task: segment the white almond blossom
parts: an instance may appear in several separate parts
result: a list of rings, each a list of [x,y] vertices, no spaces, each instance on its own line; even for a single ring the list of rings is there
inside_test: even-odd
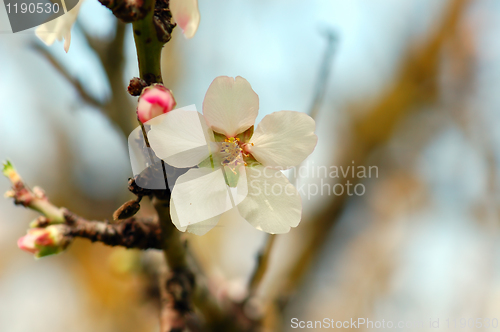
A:
[[[198,28],[200,21],[200,14],[198,8],[198,0],[170,0],[169,5],[172,16],[174,20],[182,30],[186,38],[192,38],[195,34]]]
[[[207,91],[203,104],[203,115],[195,111],[174,110],[155,118],[148,135],[151,147],[158,157],[174,167],[194,167],[178,178],[173,188],[170,203],[172,221],[179,230],[203,235],[217,224],[222,214],[233,208],[237,208],[241,216],[257,229],[270,233],[285,233],[300,223],[302,210],[301,199],[295,188],[280,170],[299,165],[315,148],[317,141],[315,133],[315,121],[306,114],[292,111],[281,111],[266,115],[255,130],[253,126],[259,110],[259,98],[245,79],[241,77],[234,78],[222,76],[214,80]]]
[[[80,0],[77,5],[68,12],[56,18],[37,27],[35,32],[37,37],[42,40],[45,44],[49,46],[53,44],[56,40],[61,41],[64,39],[64,48],[65,52],[69,51],[71,40],[71,30],[76,20],[82,4],[84,0]]]
[[[64,50],[68,53],[71,41],[71,30],[77,18],[80,8],[80,7],[84,0],[80,0],[76,6],[67,13],[37,27],[35,32],[37,37],[43,41],[48,46],[52,45],[56,40],[61,41],[64,39]],[[170,0],[169,6],[174,20],[182,30],[186,38],[192,38],[195,34],[198,28],[200,21],[200,14],[198,8],[198,0]]]

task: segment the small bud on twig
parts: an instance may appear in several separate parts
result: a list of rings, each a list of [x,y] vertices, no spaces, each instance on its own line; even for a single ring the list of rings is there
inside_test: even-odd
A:
[[[50,255],[57,254],[65,250],[71,241],[69,238],[64,235],[64,225],[53,225],[45,228],[33,228],[28,230],[26,235],[22,237],[18,240],[18,247],[23,250],[28,252],[34,254],[36,258],[39,258]]]
[[[135,77],[131,79],[128,87],[128,91],[130,95],[135,96],[140,96],[143,90],[148,84],[142,79]]]

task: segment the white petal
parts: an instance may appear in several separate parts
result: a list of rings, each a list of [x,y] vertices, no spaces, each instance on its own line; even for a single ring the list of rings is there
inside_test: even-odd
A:
[[[192,225],[182,227],[179,221],[173,200],[170,200],[170,210],[171,218],[173,223],[179,231],[185,232],[186,230],[190,233],[197,235],[203,235],[216,226],[220,219],[221,215],[216,216]]]
[[[173,110],[150,120],[146,124],[151,126],[148,136],[149,142],[151,147],[159,158],[171,165],[179,168],[195,166],[207,158],[210,154],[210,142],[213,141],[213,132],[208,128],[202,115],[193,109],[193,105],[184,108]]]
[[[246,170],[246,166],[241,166],[235,170],[237,172],[238,176],[236,187],[229,187],[230,194],[232,201],[233,207],[239,204],[247,197],[248,193],[248,183]],[[223,169],[226,179],[234,174],[230,167],[225,166]]]
[[[217,216],[229,210],[234,206],[227,186],[224,177],[223,171],[219,168],[214,171],[210,168],[195,168],[180,176],[177,180],[174,186],[171,197],[172,201],[175,205],[176,214],[179,221],[179,225],[183,227],[197,223]]]
[[[224,134],[228,137],[233,137],[249,128],[253,125],[258,114],[259,104],[259,100],[258,96],[252,89],[249,83],[243,78],[239,76],[235,79],[226,76],[220,76],[213,81],[208,89],[203,104],[203,113],[208,125],[215,131],[219,133]]]
[[[313,152],[317,142],[317,137],[314,133],[315,127],[315,121],[309,116],[303,113],[291,111],[281,111],[270,114],[264,117],[257,127],[250,141],[253,145],[247,145],[247,149],[255,158],[258,161],[265,166],[285,168],[289,168],[300,164],[309,155]]]
[[[65,41],[64,44],[64,49],[66,53],[70,50],[69,49],[71,41],[71,29],[70,29],[68,30],[67,30],[64,36]]]
[[[200,14],[198,8],[198,0],[170,0],[169,4],[171,13],[174,20],[179,26],[183,31],[186,38],[192,38],[195,34],[198,28],[200,21]]]
[[[302,207],[301,199],[295,187],[292,185],[281,171],[261,166],[247,167],[247,177],[249,182],[248,189],[248,196],[237,206],[241,216],[249,222],[254,227],[265,232],[275,234],[287,233],[291,227],[295,227],[300,223]]]
[[[149,189],[166,189],[165,179],[162,167],[155,167],[154,164],[158,165],[160,161],[155,154],[152,149],[147,147],[146,145],[141,127],[138,127],[132,131],[128,138],[129,154],[134,178],[150,167],[148,172],[136,178],[136,184],[142,188]],[[174,171],[182,172],[179,168],[174,170],[170,165],[165,165],[169,187],[173,184],[176,177]]]
[[[71,35],[71,30],[73,25],[77,18],[83,0],[80,0],[76,6],[67,13],[37,27],[35,32],[38,38],[42,40],[46,45],[51,45],[57,40],[62,41],[60,40],[65,39],[64,48],[67,53],[70,47]]]

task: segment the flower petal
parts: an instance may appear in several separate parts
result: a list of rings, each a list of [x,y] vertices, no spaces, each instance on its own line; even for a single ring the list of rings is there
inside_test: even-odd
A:
[[[180,176],[175,183],[172,193],[171,199],[174,204],[180,227],[185,227],[217,216],[231,209],[233,206],[232,198],[225,181],[223,172],[221,168],[216,169],[215,171],[210,168],[195,168]]]
[[[315,128],[315,122],[311,117],[304,113],[289,111],[281,111],[265,116],[258,126],[250,140],[250,144],[246,146],[247,151],[253,155],[255,159],[265,166],[285,168],[289,168],[300,164],[308,156],[312,153],[316,145],[318,139],[314,132]]]
[[[70,28],[65,32],[64,37],[64,49],[66,53],[68,53],[71,41],[71,28]]]
[[[170,111],[151,120],[147,123],[151,128],[147,135],[151,147],[158,157],[173,166],[181,168],[195,166],[205,159],[211,154],[209,142],[213,142],[213,132],[208,128],[202,115],[196,111],[194,105]]]
[[[71,39],[71,30],[73,25],[77,18],[83,0],[80,0],[77,5],[73,8],[67,13],[41,25],[37,27],[35,32],[37,37],[42,40],[45,44],[49,46],[53,44],[57,40],[62,41],[60,40],[65,39],[64,46],[65,51],[68,52],[69,50]]]
[[[218,76],[211,84],[205,96],[203,104],[203,113],[207,123],[213,130],[219,133],[224,134],[228,137],[233,137],[249,128],[253,125],[258,114],[259,104],[259,100],[258,96],[252,89],[248,81],[239,76],[234,79],[226,76]]]
[[[164,169],[166,170],[168,186],[173,188],[173,183],[175,183],[176,173],[182,172],[182,170],[171,166],[167,164],[163,165],[151,148],[147,147],[144,139],[143,132],[141,127],[138,127],[132,131],[128,138],[129,154],[133,175],[138,186],[145,189],[166,189]]]
[[[195,34],[198,28],[200,21],[200,14],[198,8],[198,0],[170,0],[169,4],[171,13],[174,20],[179,26],[183,31],[184,35],[188,38],[192,38]]]
[[[205,234],[217,225],[221,217],[221,215],[216,216],[199,222],[198,223],[182,227],[179,221],[173,200],[170,200],[170,210],[171,218],[173,223],[179,231],[183,232],[187,231],[190,233],[201,236]]]
[[[295,187],[292,185],[281,171],[261,166],[254,166],[252,167],[247,167],[247,177],[249,182],[248,189],[248,196],[237,206],[241,216],[245,219],[253,226],[258,229],[268,233],[275,234],[288,233],[291,227],[295,227],[300,223],[302,208],[301,199]]]

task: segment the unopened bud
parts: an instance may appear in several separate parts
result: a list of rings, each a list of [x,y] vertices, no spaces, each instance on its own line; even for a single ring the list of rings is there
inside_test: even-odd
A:
[[[160,84],[154,84],[153,86],[147,87],[143,90],[138,102],[137,113],[139,120],[144,123],[162,114],[166,113],[170,111],[176,106],[176,102],[173,95],[171,91]]]
[[[62,225],[54,225],[44,228],[33,228],[28,230],[26,235],[20,238],[17,243],[19,248],[25,251],[33,254],[37,258],[60,253],[69,245],[70,241],[64,234],[63,227]]]
[[[143,90],[147,85],[146,81],[145,81],[142,79],[135,77],[131,79],[129,83],[128,89],[127,89],[130,95],[135,96],[140,96]]]
[[[3,165],[3,167],[2,171],[3,175],[7,177],[11,182],[11,183],[15,185],[17,183],[22,181],[21,177],[19,175],[10,161],[6,161]]]

